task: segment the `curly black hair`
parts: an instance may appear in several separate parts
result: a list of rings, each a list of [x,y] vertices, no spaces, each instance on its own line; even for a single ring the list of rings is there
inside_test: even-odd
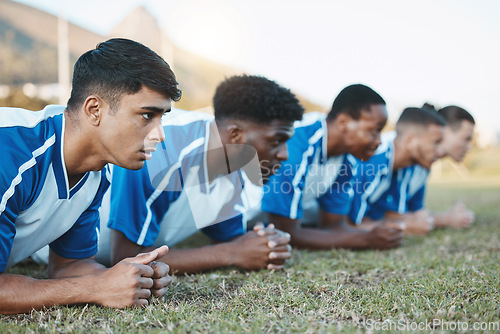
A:
[[[326,119],[335,119],[339,114],[343,113],[347,114],[352,118],[356,120],[360,118],[362,110],[369,110],[370,106],[376,104],[386,105],[385,101],[379,94],[369,87],[361,84],[354,84],[344,88],[337,96],[333,102],[331,110]]]
[[[277,119],[293,121],[302,119],[304,109],[295,96],[290,90],[280,86],[276,82],[260,76],[242,75],[228,78],[218,85],[213,100],[215,120],[234,119],[250,120],[258,123],[265,124]]]
[[[174,101],[179,101],[182,92],[177,88],[178,83],[172,70],[163,58],[147,47],[140,43],[128,39],[114,38],[98,44],[95,49],[85,52],[75,63],[73,76],[71,97],[68,102],[68,111],[76,110],[90,94],[98,94],[109,103],[113,110],[123,94],[130,94],[137,93],[143,86],[160,93]]]

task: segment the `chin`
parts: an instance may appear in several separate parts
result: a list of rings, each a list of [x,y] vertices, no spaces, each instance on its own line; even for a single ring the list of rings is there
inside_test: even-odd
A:
[[[145,164],[145,160],[140,160],[142,161],[137,161],[126,164],[128,165],[121,166],[121,167],[132,170],[137,170],[141,169],[144,165]]]

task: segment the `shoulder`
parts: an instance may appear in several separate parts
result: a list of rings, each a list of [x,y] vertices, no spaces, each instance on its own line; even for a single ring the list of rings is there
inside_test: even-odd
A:
[[[64,106],[54,105],[50,105],[39,111],[34,111],[18,108],[1,107],[0,112],[2,116],[0,119],[0,128],[18,127],[29,128],[34,128],[42,122],[49,120],[55,116],[60,115],[64,112],[65,108]]]
[[[294,128],[295,132],[294,136],[290,139],[289,144],[289,150],[292,151],[294,147],[301,147],[306,150],[310,146],[319,145],[326,134],[326,123],[325,125],[326,114],[318,112],[310,112],[304,115],[303,119],[294,123]]]
[[[296,132],[307,133],[312,134],[319,129],[321,129],[326,119],[326,114],[318,112],[311,112],[304,114],[303,119],[294,123],[294,125]]]
[[[32,111],[16,108],[0,108],[2,115],[0,122],[0,150],[0,154],[4,160],[3,167],[3,172],[7,169],[11,167],[20,172],[40,163],[43,158],[51,155],[52,149],[56,141],[56,137],[60,135],[62,128],[63,118],[62,114],[65,108],[61,106],[48,106],[44,110],[38,111]]]
[[[180,109],[174,108],[165,116],[162,121],[164,127],[167,126],[188,126],[192,124],[203,123],[212,121],[215,117],[213,115],[208,113],[197,111],[188,111]]]

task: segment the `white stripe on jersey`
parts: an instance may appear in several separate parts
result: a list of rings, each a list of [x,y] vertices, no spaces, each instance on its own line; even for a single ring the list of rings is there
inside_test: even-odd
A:
[[[55,134],[45,141],[45,143],[40,147],[32,152],[32,158],[19,167],[17,176],[13,179],[10,186],[7,190],[3,195],[0,204],[0,215],[4,212],[6,205],[7,201],[12,197],[15,192],[15,188],[22,180],[22,174],[27,170],[32,167],[36,165],[36,158],[42,154],[51,146],[55,143],[55,138],[56,138]]]
[[[2,108],[1,113],[0,123],[0,127],[14,127],[19,126],[21,127],[32,128],[36,126],[41,122],[51,117],[61,114],[61,108],[66,108],[63,106],[53,105],[49,105],[44,109],[40,111],[32,111],[19,108]]]
[[[158,186],[146,202],[147,212],[147,216],[145,220],[144,224],[137,242],[138,245],[142,245],[146,236],[152,217],[151,206],[154,201],[160,196],[163,191],[167,186],[173,173],[180,167],[183,160],[185,156],[198,147],[204,144],[206,138],[198,138],[189,145],[182,150],[176,163],[169,169],[167,173]]]
[[[290,213],[290,219],[296,219],[297,217],[298,207],[300,199],[301,193],[302,193],[298,186],[298,185],[305,173],[308,159],[314,152],[314,148],[313,145],[319,140],[323,137],[324,131],[323,127],[316,131],[314,135],[308,141],[310,146],[304,153],[302,157],[301,165],[300,165],[299,169],[293,179],[292,184],[295,191],[294,192],[291,204]]]

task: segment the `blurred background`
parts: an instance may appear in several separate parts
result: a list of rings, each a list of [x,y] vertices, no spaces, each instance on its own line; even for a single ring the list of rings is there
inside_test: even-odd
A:
[[[454,104],[464,107],[476,118],[475,148],[463,164],[457,165],[445,159],[435,166],[434,179],[466,180],[475,175],[483,175],[485,184],[500,176],[500,106],[496,100],[500,95],[500,0],[423,0],[419,1],[385,0],[324,1],[320,0],[181,0],[85,0],[0,0],[0,106],[14,106],[37,110],[49,103],[65,104],[69,95],[73,64],[80,55],[110,37],[126,37],[142,42],[163,56],[173,68],[184,95],[175,107],[191,110],[210,108],[212,96],[218,83],[230,75],[243,73],[263,75],[289,88],[298,95],[307,111],[317,110],[327,112],[334,98],[344,86],[354,83],[363,83],[373,88],[385,98],[390,115],[389,122],[393,124],[406,106],[420,106],[426,101],[438,107]]]

